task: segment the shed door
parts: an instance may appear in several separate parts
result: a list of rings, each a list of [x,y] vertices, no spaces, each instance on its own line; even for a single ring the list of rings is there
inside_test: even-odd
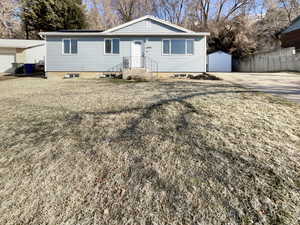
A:
[[[142,65],[143,59],[143,46],[142,41],[134,41],[132,47],[132,67],[135,68],[140,68],[144,65]]]
[[[208,71],[211,72],[231,72],[232,62],[232,56],[222,52],[216,52],[208,55]]]
[[[15,61],[15,54],[0,54],[0,72],[12,72],[12,63],[16,62]]]

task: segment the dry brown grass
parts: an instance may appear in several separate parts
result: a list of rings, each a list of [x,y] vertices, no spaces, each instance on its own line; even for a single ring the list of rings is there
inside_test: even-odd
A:
[[[31,78],[23,78],[0,82],[0,100],[1,104],[0,123],[0,224],[83,224],[107,224],[111,225],[136,224],[300,224],[300,106],[275,97],[254,92],[227,84],[221,81],[189,82],[182,81],[134,83],[130,82],[112,82],[101,80],[84,80],[50,81]]]

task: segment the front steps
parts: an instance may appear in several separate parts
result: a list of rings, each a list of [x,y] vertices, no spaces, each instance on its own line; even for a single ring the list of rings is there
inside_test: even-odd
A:
[[[137,79],[144,80],[153,80],[154,78],[154,77],[153,73],[149,72],[144,68],[134,68],[130,69],[127,69],[123,71],[123,79],[129,80],[133,79],[134,80],[139,80]]]

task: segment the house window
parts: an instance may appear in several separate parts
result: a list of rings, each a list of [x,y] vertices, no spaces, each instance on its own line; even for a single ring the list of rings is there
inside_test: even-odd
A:
[[[67,55],[76,54],[78,53],[78,41],[73,39],[64,39],[63,42],[63,54]]]
[[[118,39],[105,39],[105,54],[119,54],[120,52],[120,40]]]
[[[171,48],[170,44],[170,40],[163,40],[163,54],[167,54],[166,55],[170,54],[170,48]]]
[[[171,53],[174,54],[185,54],[186,52],[186,41],[184,40],[172,40],[171,43]]]
[[[178,39],[171,39],[169,40],[163,40],[163,55],[193,55],[194,53],[194,40]]]
[[[105,53],[108,54],[112,53],[111,49],[112,47],[112,45],[111,40],[107,40],[109,39],[105,40]]]
[[[186,41],[187,47],[187,54],[189,55],[193,55],[194,53],[194,41],[192,40],[188,40]]]
[[[78,52],[78,41],[76,40],[71,40],[71,54],[77,54]]]

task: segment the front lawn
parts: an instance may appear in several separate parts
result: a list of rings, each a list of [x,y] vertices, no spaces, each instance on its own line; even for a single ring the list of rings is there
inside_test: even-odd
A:
[[[299,224],[300,209],[300,105],[280,98],[255,92],[220,81],[199,81],[131,82],[112,82],[108,80],[78,80],[52,81],[35,78],[20,78],[0,82],[0,151],[0,224],[72,224],[76,225],[105,224],[110,225],[135,224],[139,225],[170,224]]]

